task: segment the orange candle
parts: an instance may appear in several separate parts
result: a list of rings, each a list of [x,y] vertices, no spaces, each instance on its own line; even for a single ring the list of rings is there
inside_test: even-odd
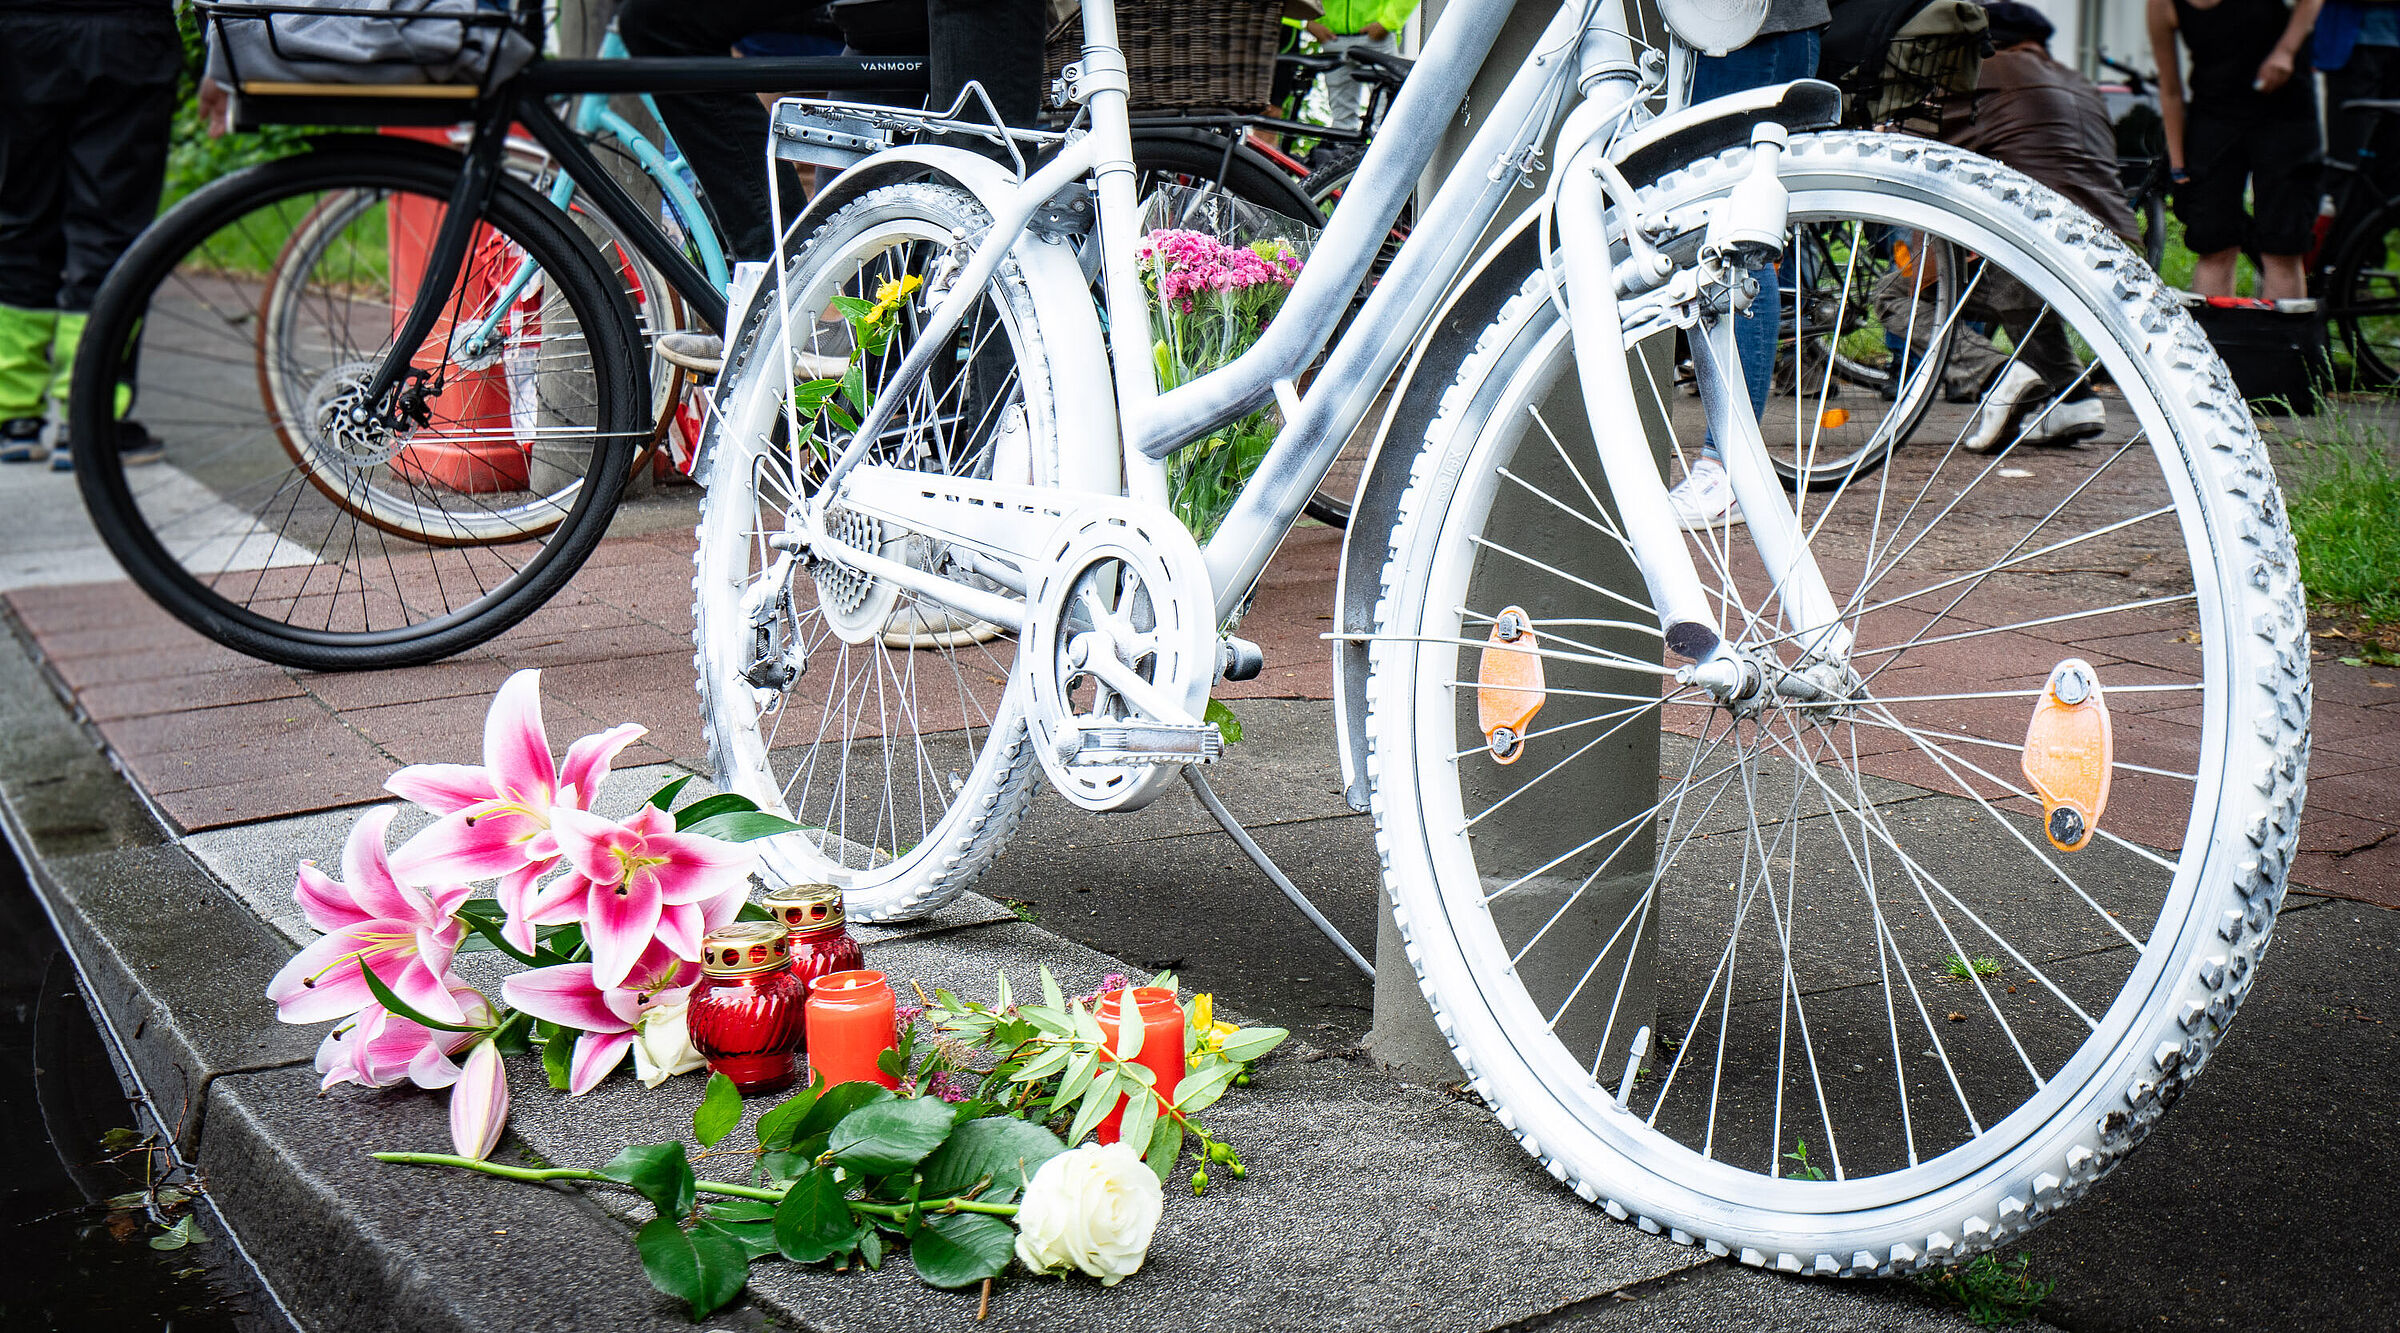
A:
[[[1159,987],[1142,987],[1132,991],[1142,1024],[1141,1046],[1132,1063],[1148,1068],[1155,1076],[1154,1088],[1170,1101],[1185,1072],[1185,1017],[1173,990]],[[1118,1046],[1124,991],[1105,993],[1094,1012],[1112,1051]],[[1126,1101],[1122,1097],[1096,1129],[1096,1140],[1104,1145],[1117,1142]]]
[[[898,1079],[876,1067],[880,1054],[897,1046],[896,997],[880,971],[856,970],[827,974],[812,984],[805,1006],[806,1051],[812,1078],[821,1073],[828,1087],[851,1081],[874,1082],[888,1088],[897,1086]]]

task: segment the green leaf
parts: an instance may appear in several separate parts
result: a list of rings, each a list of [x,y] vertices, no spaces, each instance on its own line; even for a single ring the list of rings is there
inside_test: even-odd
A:
[[[1286,1040],[1290,1034],[1284,1028],[1244,1028],[1226,1036],[1220,1048],[1227,1060],[1245,1064],[1253,1062],[1267,1054]]]
[[[370,991],[384,1008],[395,1015],[434,1030],[464,1033],[482,1033],[485,1028],[441,1022],[423,1015],[400,999],[362,959],[357,965]]]
[[[1065,1140],[1070,1145],[1080,1143],[1105,1117],[1123,1091],[1115,1070],[1111,1069],[1097,1076],[1082,1096],[1080,1105]]]
[[[964,1195],[986,1179],[990,1184],[977,1198],[990,1202],[1006,1203],[1042,1163],[1066,1149],[1059,1139],[1041,1126],[1006,1115],[968,1121],[958,1126],[946,1142],[924,1160],[919,1170],[923,1198],[934,1199]]]
[[[701,1207],[704,1216],[723,1224],[771,1222],[775,1206],[764,1201],[734,1198],[712,1198]]]
[[[692,780],[694,775],[686,774],[669,781],[656,790],[646,803],[661,810],[671,810],[673,801]]]
[[[656,1289],[687,1304],[695,1323],[734,1299],[746,1284],[747,1261],[739,1244],[718,1229],[705,1226],[687,1233],[674,1219],[662,1216],[644,1225],[637,1235],[637,1246],[645,1272]]]
[[[551,1029],[543,1045],[542,1064],[550,1086],[556,1091],[564,1092],[569,1089],[574,1040],[566,1029],[556,1024],[544,1023],[544,1027]]]
[[[535,1020],[531,1014],[519,1010],[508,1014],[493,1033],[492,1039],[500,1052],[506,1055],[530,1054],[533,1048],[529,1035]]]
[[[986,1214],[961,1213],[935,1217],[911,1240],[911,1254],[920,1281],[938,1288],[962,1288],[998,1275],[1005,1269],[1014,1251],[1014,1231],[1006,1222]]]
[[[774,1238],[770,1221],[723,1223],[712,1221],[705,1221],[699,1225],[725,1237],[741,1250],[746,1264],[751,1260],[780,1253]]]
[[[794,1135],[795,1143],[820,1135],[825,1135],[855,1110],[868,1104],[893,1099],[894,1093],[877,1083],[854,1081],[819,1090],[814,1106],[804,1117]]]
[[[1230,1085],[1233,1078],[1243,1072],[1240,1065],[1227,1062],[1214,1064],[1189,1074],[1179,1083],[1174,1093],[1174,1103],[1180,1111],[1189,1114],[1205,1109],[1219,1099]]]
[[[1066,1007],[1066,1001],[1058,982],[1045,964],[1040,967],[1040,978],[1042,989],[1044,1006],[1055,1011],[1063,1011]]]
[[[799,1128],[817,1102],[818,1086],[811,1086],[795,1094],[761,1116],[756,1127],[756,1136],[761,1147],[771,1150],[788,1149],[796,1137]]]
[[[191,1244],[204,1243],[210,1238],[199,1228],[195,1216],[187,1215],[161,1234],[148,1239],[150,1248],[160,1251],[173,1251],[182,1249]]]
[[[1113,1048],[1121,1059],[1131,1062],[1140,1054],[1146,1035],[1146,1023],[1141,1014],[1132,988],[1128,987],[1121,997],[1119,1003],[1118,1036]]]
[[[1145,1089],[1129,1093],[1120,1125],[1120,1141],[1141,1151],[1146,1151],[1157,1119],[1157,1098]]]
[[[740,1123],[743,1108],[739,1091],[731,1079],[719,1072],[711,1072],[701,1104],[694,1110],[693,1123],[694,1138],[704,1147],[711,1147]]]
[[[1075,1053],[1072,1047],[1064,1045],[1050,1047],[1029,1061],[1012,1076],[1014,1081],[1031,1082],[1056,1074],[1065,1068],[1069,1060]]]
[[[735,811],[712,816],[679,831],[684,833],[715,838],[722,841],[741,842],[802,830],[804,826],[784,818],[759,811]]]
[[[780,1253],[795,1263],[818,1263],[849,1247],[856,1227],[841,1184],[834,1180],[831,1168],[817,1167],[801,1173],[774,1212],[773,1232]]]
[[[876,303],[868,299],[839,295],[831,296],[829,303],[843,314],[845,318],[856,319],[863,319],[873,312]]]
[[[843,1118],[834,1128],[827,1149],[842,1166],[871,1175],[893,1174],[913,1167],[947,1139],[955,1124],[952,1108],[937,1099],[910,1098],[869,1103]]]
[[[1172,1116],[1161,1116],[1156,1122],[1144,1157],[1164,1185],[1174,1170],[1182,1150],[1185,1134],[1182,1123]]]
[[[468,900],[456,914],[479,937],[495,949],[528,966],[539,965],[536,956],[518,949],[507,941],[502,932],[504,921],[496,903],[486,900]]]
[[[1175,991],[1180,991],[1180,981],[1176,974],[1170,970],[1158,972],[1147,984],[1151,987]]]
[[[1243,737],[1243,728],[1238,718],[1226,703],[1216,698],[1209,698],[1202,720],[1216,725],[1224,743],[1229,745],[1239,743]]]
[[[599,1169],[604,1176],[632,1187],[654,1205],[662,1217],[679,1218],[692,1208],[695,1196],[695,1179],[681,1142],[638,1145],[627,1148]]]
[[[1063,1107],[1080,1096],[1102,1069],[1102,1062],[1096,1051],[1084,1051],[1075,1054],[1066,1076],[1054,1097],[1053,1106]],[[1069,1051],[1073,1048],[1060,1047]]]
[[[995,997],[990,1008],[996,1012],[1004,1012],[1013,1006],[1014,1002],[1013,992],[1008,978],[1005,972],[997,972],[995,983]]]
[[[885,1049],[877,1055],[876,1066],[879,1071],[896,1079],[900,1078],[905,1072],[903,1055],[899,1047]]]
[[[884,1256],[884,1243],[876,1228],[868,1227],[860,1235],[858,1245],[862,1259],[870,1270],[880,1270]]]
[[[677,831],[687,831],[694,825],[719,814],[755,811],[759,808],[750,798],[734,793],[721,793],[695,802],[676,813]]]

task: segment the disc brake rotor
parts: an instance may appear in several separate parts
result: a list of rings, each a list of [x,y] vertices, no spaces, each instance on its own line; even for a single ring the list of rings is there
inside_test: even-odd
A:
[[[329,368],[312,385],[305,404],[306,438],[311,452],[325,464],[351,471],[362,471],[389,463],[407,444],[405,435],[391,431],[366,401],[365,390],[380,367],[375,361],[355,360]]]

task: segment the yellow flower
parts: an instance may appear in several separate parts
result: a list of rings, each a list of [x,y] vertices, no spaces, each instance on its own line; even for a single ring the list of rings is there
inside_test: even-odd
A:
[[[1233,1024],[1215,1021],[1213,1013],[1213,995],[1206,993],[1194,994],[1188,1010],[1190,1027],[1200,1035],[1199,1050],[1209,1052],[1221,1051],[1223,1037],[1238,1030]]]
[[[895,280],[882,282],[876,289],[876,303],[867,316],[867,323],[880,324],[889,318],[906,300],[908,296],[923,286],[923,279],[914,273]]]

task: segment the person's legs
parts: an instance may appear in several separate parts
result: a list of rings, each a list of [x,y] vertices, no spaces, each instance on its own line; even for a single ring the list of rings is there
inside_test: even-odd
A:
[[[1819,34],[1814,30],[1769,35],[1722,57],[1703,57],[1696,62],[1691,97],[1695,104],[1738,91],[1815,76],[1820,46]],[[1782,305],[1779,274],[1773,270],[1757,272],[1758,292],[1748,309],[1736,318],[1735,342],[1752,408],[1763,415],[1771,387]],[[1736,521],[1730,489],[1726,484],[1716,441],[1712,435],[1703,438],[1699,463],[1670,496],[1686,526],[1704,526],[1722,521]]]
[[[2198,257],[2191,289],[2204,297],[2233,295],[2234,263],[2250,221],[2243,199],[2251,165],[2245,142],[2245,126],[2210,114],[2204,106],[2195,103],[2186,119],[2185,164],[2189,179],[2174,190],[2174,209],[2185,230],[2185,243]],[[2307,203],[2313,218],[2314,194]]]
[[[145,15],[94,21],[81,55],[90,78],[68,124],[62,227],[66,252],[58,300],[60,310],[52,357],[57,372],[52,389],[58,422],[65,425],[75,353],[91,305],[106,274],[159,209],[181,54],[180,40],[171,24]],[[144,432],[128,422],[118,441],[121,451],[147,461],[157,455]],[[134,388],[130,377],[116,387],[115,412],[121,418],[129,410]],[[71,461],[59,453],[53,463],[63,468]]]
[[[44,94],[57,90],[29,64],[47,59],[49,19],[31,16],[0,16],[0,462],[39,462],[48,456],[41,443],[46,398],[53,373],[50,356],[56,325],[60,275],[66,258],[60,224],[65,198],[63,179],[64,119],[57,104]]]
[[[2245,137],[2253,203],[2252,238],[2262,258],[2259,296],[2273,300],[2300,299],[2307,295],[2304,256],[2311,246],[2318,207],[2313,187],[2321,174],[2316,154],[2318,137],[2313,103],[2303,115],[2253,124]]]
[[[744,93],[658,95],[655,99],[670,134],[700,182],[718,224],[729,258],[761,261],[772,251],[773,241],[764,159],[768,128],[768,112],[755,96]],[[733,43],[752,32],[779,30],[802,19],[817,6],[788,0],[626,0],[617,17],[618,29],[629,53],[638,56],[729,57]]]
[[[1003,119],[1011,126],[1026,127],[1035,124],[1050,73],[1045,66],[1044,52],[1048,21],[1047,0],[927,0],[930,35],[928,51],[928,106],[947,109],[970,81],[980,84]],[[953,137],[954,145],[1005,160],[1005,150],[980,138]],[[980,119],[984,113],[979,105],[963,114]]]
[[[1327,100],[1327,123],[1338,130],[1357,126],[1362,113],[1364,84],[1345,64],[1329,72],[1323,77]],[[1366,40],[1362,35],[1338,35],[1322,46],[1325,54],[1338,54]]]

